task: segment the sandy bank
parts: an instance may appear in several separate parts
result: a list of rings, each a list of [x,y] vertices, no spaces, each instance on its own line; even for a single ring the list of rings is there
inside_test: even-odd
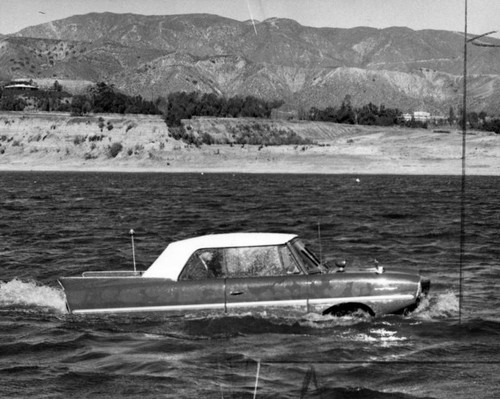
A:
[[[442,174],[457,175],[461,173],[462,136],[460,132],[452,130],[446,133],[431,130],[370,127],[311,122],[259,121],[312,139],[320,145],[278,146],[203,145],[198,148],[172,138],[163,120],[158,116],[109,115],[82,117],[72,117],[67,114],[45,114],[1,113],[0,118],[0,170],[148,171],[163,172],[212,172],[267,173],[396,174]],[[500,175],[500,135],[472,131],[467,137],[467,175]],[[256,122],[236,119],[223,120],[210,118],[203,118],[185,122],[194,132],[227,135],[231,125]]]

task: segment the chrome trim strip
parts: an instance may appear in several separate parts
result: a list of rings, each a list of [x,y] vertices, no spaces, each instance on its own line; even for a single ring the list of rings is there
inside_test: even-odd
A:
[[[228,302],[226,307],[230,308],[251,307],[270,306],[276,305],[281,306],[292,306],[301,305],[305,307],[307,306],[307,299],[302,299],[298,300],[286,300],[264,301],[240,302]]]
[[[400,294],[396,295],[391,295],[369,296],[350,297],[334,298],[325,298],[309,299],[309,302],[315,304],[329,303],[330,304],[339,304],[345,302],[361,302],[365,301],[374,302],[383,302],[389,300],[406,300],[415,299],[415,295],[409,294]]]
[[[113,308],[85,309],[75,310],[71,313],[79,313],[83,314],[90,313],[121,313],[147,311],[163,311],[186,310],[197,310],[220,309],[226,310],[226,308],[258,307],[265,306],[302,306],[307,307],[308,303],[317,305],[324,304],[333,305],[348,302],[361,302],[365,301],[372,302],[383,302],[389,300],[408,300],[415,299],[415,296],[411,294],[401,294],[397,295],[369,296],[333,298],[320,298],[310,299],[271,301],[233,302],[205,304],[181,305],[153,306],[135,307]]]
[[[92,313],[125,313],[129,312],[152,311],[162,311],[185,310],[194,310],[213,309],[217,309],[219,308],[224,309],[225,305],[224,303],[216,303],[212,304],[205,304],[183,305],[152,306],[134,307],[112,308],[84,309],[75,310],[71,313],[79,313],[83,314]]]

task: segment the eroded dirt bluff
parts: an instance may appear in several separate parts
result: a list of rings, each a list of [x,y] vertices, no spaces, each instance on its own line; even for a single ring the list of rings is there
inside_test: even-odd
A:
[[[182,121],[186,131],[196,136],[207,134],[221,142],[242,131],[259,131],[267,134],[282,131],[299,136],[314,143],[271,146],[233,144],[192,145],[173,138],[161,116],[113,115],[98,115],[74,117],[67,114],[10,112],[0,114],[0,170],[84,170],[190,172],[289,173],[416,174],[461,174],[461,133],[455,130],[410,129],[373,127],[318,122],[251,119],[197,118]],[[500,135],[481,132],[470,132],[467,138],[467,174],[500,175]]]
[[[145,159],[153,158],[168,145],[168,128],[160,116],[147,116],[99,115],[76,117],[61,113],[11,113],[0,113],[0,164],[23,165],[52,165],[73,163],[85,165],[93,163],[97,164],[120,160],[127,157],[136,162]]]

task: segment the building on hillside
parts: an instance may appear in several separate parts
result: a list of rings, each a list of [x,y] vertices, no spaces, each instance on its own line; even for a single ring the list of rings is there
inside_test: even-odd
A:
[[[4,85],[4,90],[29,91],[34,91],[38,90],[38,87],[34,84],[32,80],[22,79],[15,79],[11,81],[5,86]]]
[[[421,121],[423,122],[428,121],[431,119],[431,115],[429,112],[421,111],[415,111],[414,113],[413,111],[413,116],[416,121]]]
[[[408,122],[412,120],[424,122],[428,121],[432,119],[430,114],[429,112],[421,111],[415,111],[412,113],[407,113],[403,114],[403,119]]]
[[[415,111],[412,113],[406,113],[402,115],[402,119],[406,122],[411,122],[412,120],[418,122],[424,122],[422,123],[430,122],[434,124],[442,124],[448,119],[444,116],[440,115],[432,115],[428,112],[422,111]]]

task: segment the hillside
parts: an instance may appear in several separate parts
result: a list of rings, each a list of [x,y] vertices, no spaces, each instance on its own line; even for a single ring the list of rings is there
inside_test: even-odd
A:
[[[268,99],[284,99],[289,106],[296,108],[325,107],[329,105],[339,105],[346,94],[350,93],[354,106],[371,102],[408,111],[425,109],[434,113],[446,114],[452,105],[457,112],[461,102],[463,35],[456,32],[429,30],[416,31],[400,27],[381,29],[362,27],[349,29],[305,27],[292,20],[273,18],[253,24],[207,14],[149,16],[129,14],[94,13],[76,16],[24,29],[13,36],[0,38],[0,68],[12,77],[42,79],[105,81],[130,94],[139,94],[149,99],[175,91],[192,91],[213,92],[230,96],[251,94]],[[490,114],[497,114],[500,101],[500,51],[470,45],[469,50],[469,109],[484,110]],[[496,44],[500,41],[486,38]]]
[[[74,117],[64,114],[36,114],[2,113],[0,117],[0,170],[156,171],[167,172],[232,172],[255,173],[339,173],[362,174],[461,174],[461,134],[455,131],[438,133],[433,130],[368,127],[320,122],[299,122],[253,119],[236,119],[198,118],[182,121],[185,128],[198,134],[223,135],[229,137],[236,131],[246,129],[264,129],[271,132],[278,130],[291,132],[314,141],[314,145],[261,146],[255,145],[209,145],[193,146],[172,138],[163,120],[157,116],[131,116],[113,115]],[[500,135],[472,131],[468,139],[467,174],[500,175]]]

